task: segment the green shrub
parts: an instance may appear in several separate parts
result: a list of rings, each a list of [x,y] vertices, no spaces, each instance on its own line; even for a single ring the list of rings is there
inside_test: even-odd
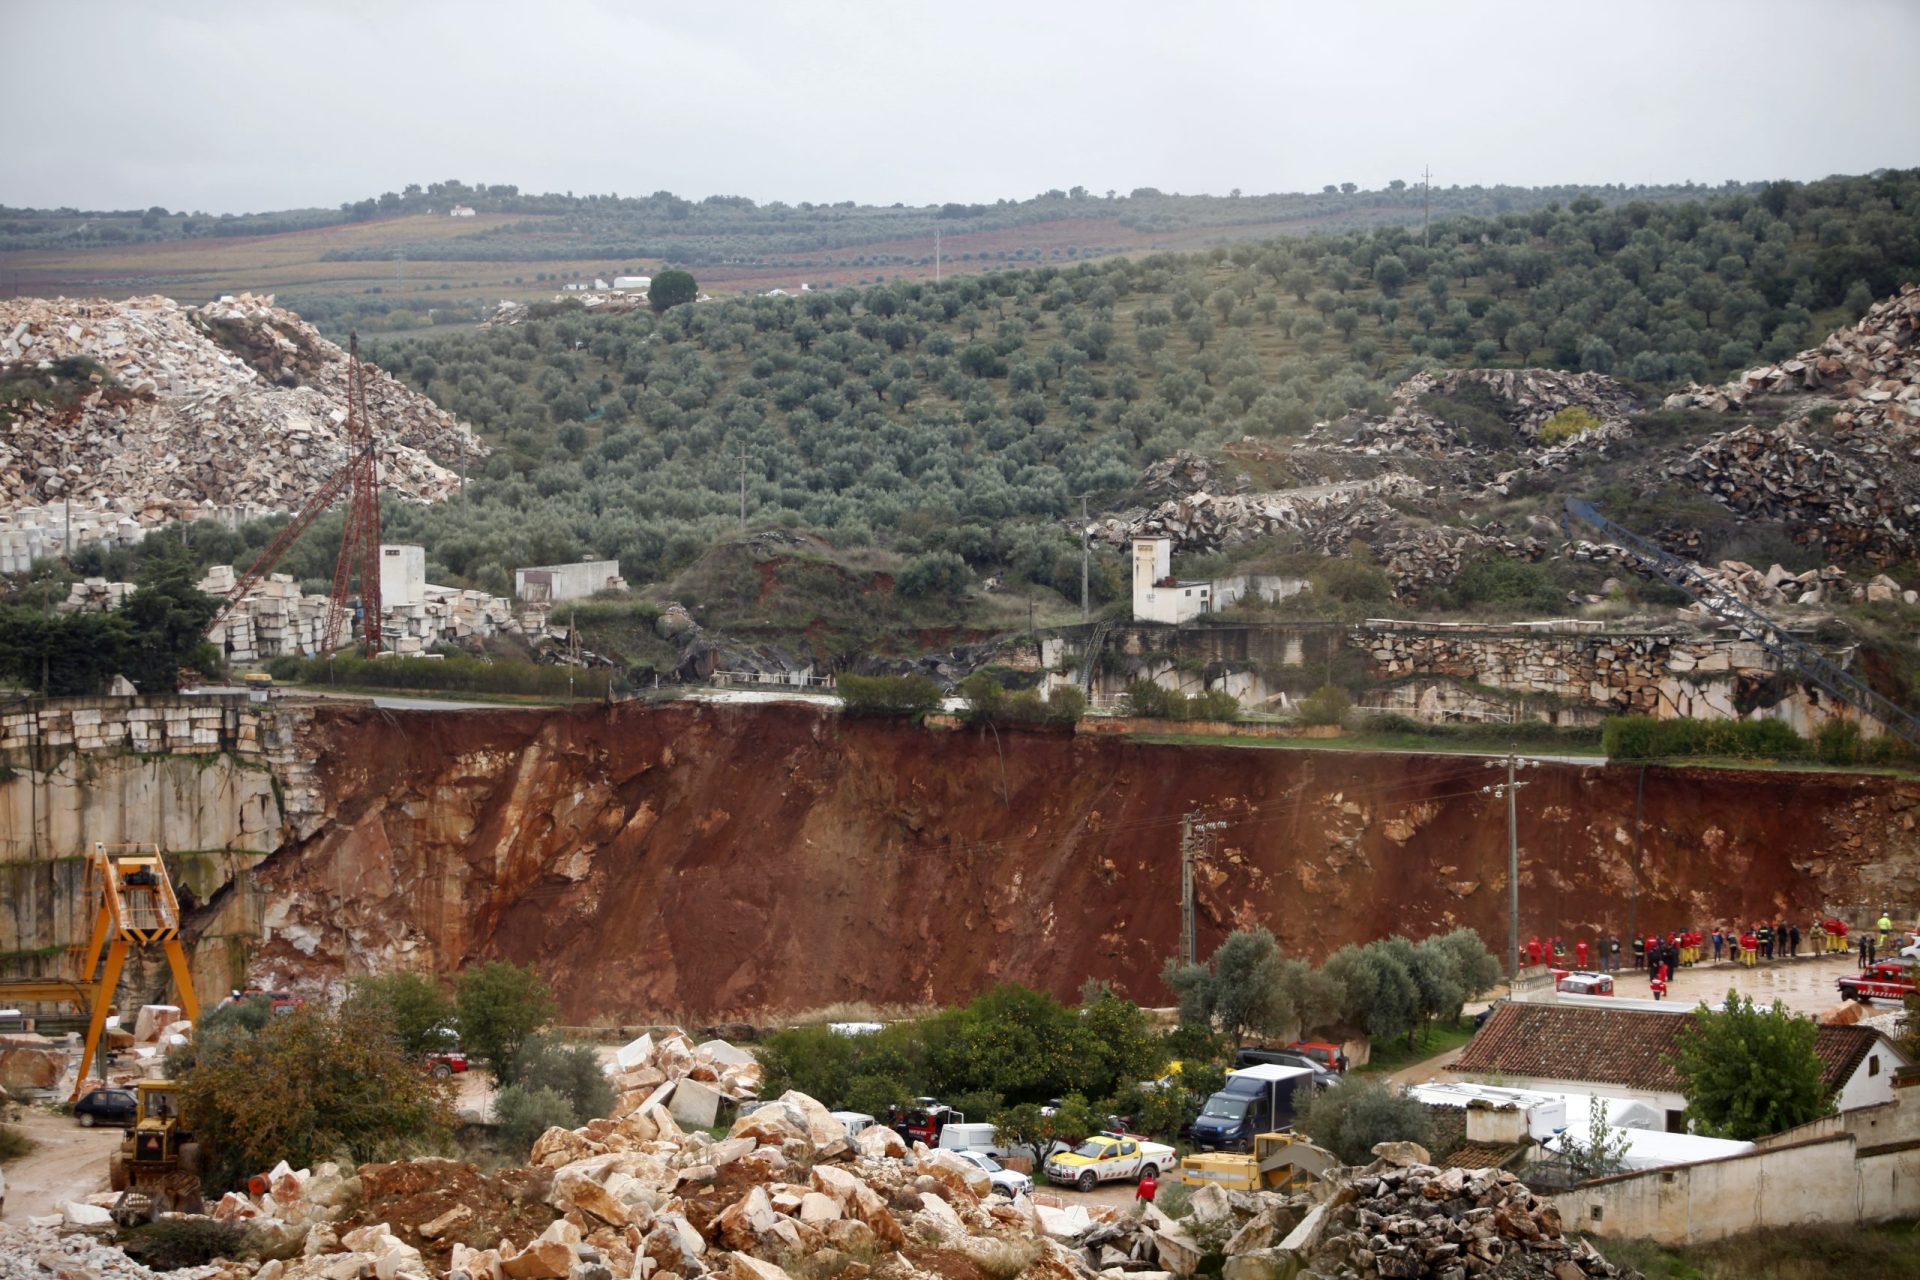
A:
[[[1391,599],[1391,584],[1386,574],[1378,567],[1356,559],[1329,559],[1312,576],[1312,591],[1323,598],[1350,603],[1370,603],[1385,602]]]
[[[1642,716],[1623,716],[1607,720],[1602,733],[1602,746],[1610,759],[1653,759],[1694,756],[1764,759],[1801,759],[1809,754],[1808,744],[1784,720],[1747,721],[1682,719],[1660,720]]]
[[[941,691],[931,679],[917,674],[894,676],[862,676],[847,674],[838,678],[837,691],[848,714],[917,717],[937,709],[941,702]]]
[[[1350,1166],[1368,1163],[1373,1147],[1380,1142],[1409,1141],[1425,1145],[1431,1140],[1431,1122],[1425,1105],[1377,1077],[1358,1076],[1315,1094],[1297,1118],[1297,1128]]]
[[[581,1044],[567,1045],[541,1033],[528,1038],[515,1055],[512,1078],[524,1086],[550,1088],[568,1101],[573,1117],[567,1124],[578,1125],[592,1119],[608,1117],[614,1106],[617,1095],[601,1069],[598,1053],[592,1046]]]
[[[517,1155],[530,1152],[535,1141],[551,1127],[571,1128],[577,1123],[573,1106],[562,1093],[543,1085],[514,1084],[501,1090],[494,1100],[494,1116],[501,1143],[508,1152]]]
[[[1170,719],[1183,719],[1187,717],[1187,698],[1183,693],[1164,687],[1151,680],[1137,679],[1128,684],[1125,694],[1125,710],[1129,716],[1141,718]]]
[[[965,561],[958,555],[949,551],[933,551],[910,560],[896,580],[896,591],[905,598],[954,600],[961,595],[972,580],[972,574]]]
[[[1601,420],[1587,408],[1575,405],[1561,409],[1544,422],[1538,431],[1542,444],[1557,445],[1573,440],[1602,425]]]
[[[1328,684],[1302,700],[1298,706],[1298,717],[1302,723],[1309,725],[1343,725],[1348,718],[1353,705],[1351,697],[1343,688]]]
[[[123,1234],[118,1242],[128,1255],[155,1272],[204,1266],[217,1260],[239,1257],[245,1250],[245,1233],[240,1227],[208,1218],[164,1218],[135,1228]]]
[[[1187,699],[1186,718],[1193,720],[1232,722],[1239,718],[1240,708],[1238,701],[1224,689],[1210,689]]]

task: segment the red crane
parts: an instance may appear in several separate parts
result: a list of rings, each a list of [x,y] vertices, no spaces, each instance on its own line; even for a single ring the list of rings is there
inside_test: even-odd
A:
[[[345,492],[349,498],[346,518],[319,650],[323,654],[332,652],[351,640],[351,580],[356,566],[359,570],[365,654],[375,657],[382,646],[380,583],[381,526],[377,456],[370,415],[366,405],[364,376],[357,352],[357,335],[350,335],[347,420],[344,426],[349,454],[342,466],[326,480],[233,587],[208,630],[217,634],[234,608],[272,571],[287,550]]]

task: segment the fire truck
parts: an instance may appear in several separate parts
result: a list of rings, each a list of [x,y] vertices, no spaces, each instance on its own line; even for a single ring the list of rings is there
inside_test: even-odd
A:
[[[1857,975],[1838,979],[1837,986],[1843,999],[1855,1000],[1865,1003],[1875,999],[1901,1001],[1920,990],[1920,983],[1916,983],[1916,961],[1905,958],[1877,961]]]

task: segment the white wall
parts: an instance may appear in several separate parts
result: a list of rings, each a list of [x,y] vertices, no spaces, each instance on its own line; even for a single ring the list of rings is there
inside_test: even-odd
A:
[[[1775,1144],[1742,1156],[1619,1176],[1573,1189],[1554,1198],[1568,1229],[1679,1245],[1716,1240],[1758,1229],[1813,1223],[1863,1223],[1912,1218],[1920,1207],[1920,1095],[1920,1089],[1897,1090],[1895,1102],[1819,1122],[1768,1141]]]
[[[515,570],[515,596],[521,600],[531,602],[558,602],[589,597],[607,588],[620,578],[619,562],[611,560],[597,560],[524,568]],[[548,575],[550,587],[535,581],[529,591],[529,576]]]
[[[1166,538],[1135,539],[1133,559],[1133,612],[1135,620],[1179,625],[1212,610],[1213,586],[1211,582],[1182,584],[1171,586],[1156,585],[1170,578],[1171,540]]]
[[[1843,1085],[1837,1096],[1838,1109],[1844,1112],[1886,1103],[1893,1098],[1892,1078],[1896,1071],[1907,1064],[1904,1055],[1888,1043],[1882,1042],[1873,1049]]]

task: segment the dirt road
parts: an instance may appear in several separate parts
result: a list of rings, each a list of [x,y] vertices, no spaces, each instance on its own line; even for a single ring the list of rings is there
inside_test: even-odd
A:
[[[27,1108],[18,1129],[38,1145],[29,1155],[6,1166],[7,1194],[3,1220],[21,1224],[30,1216],[59,1212],[64,1203],[80,1200],[93,1193],[106,1190],[109,1156],[124,1136],[119,1128],[82,1129],[71,1119],[42,1108]]]

